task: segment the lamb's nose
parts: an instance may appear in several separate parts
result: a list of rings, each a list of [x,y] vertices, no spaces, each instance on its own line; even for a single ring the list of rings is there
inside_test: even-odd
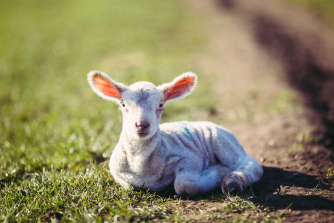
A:
[[[145,129],[149,127],[150,125],[148,121],[139,121],[141,122],[137,122],[135,123],[136,127],[143,129]]]

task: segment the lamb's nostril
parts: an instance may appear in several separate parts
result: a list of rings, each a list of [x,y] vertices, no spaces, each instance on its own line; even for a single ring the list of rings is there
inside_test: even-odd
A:
[[[144,126],[142,127],[145,129],[149,127],[151,125],[147,122],[148,123]]]
[[[138,123],[138,122],[135,123],[136,127],[143,129],[145,129],[149,127],[150,126],[149,122],[145,121],[141,121],[141,122]]]

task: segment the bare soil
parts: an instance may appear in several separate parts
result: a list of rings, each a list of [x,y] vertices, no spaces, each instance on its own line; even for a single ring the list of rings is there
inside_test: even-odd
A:
[[[210,36],[210,46],[194,58],[194,63],[198,70],[207,75],[208,79],[212,79],[213,88],[220,97],[216,113],[200,114],[202,118],[210,118],[233,131],[248,152],[259,160],[264,168],[264,175],[261,181],[251,186],[256,196],[252,201],[272,208],[271,212],[275,213],[285,210],[285,222],[334,222],[334,179],[326,175],[328,169],[333,168],[334,110],[334,44],[333,32],[324,20],[310,12],[292,5],[274,1],[243,1],[239,0],[201,1],[190,1],[186,4],[200,14],[209,16],[208,36]],[[211,209],[219,208],[224,203],[205,204],[199,200],[182,201],[187,208],[200,207]],[[184,219],[199,221],[203,220],[201,215],[188,215]],[[293,92],[291,97],[283,97],[287,92]]]

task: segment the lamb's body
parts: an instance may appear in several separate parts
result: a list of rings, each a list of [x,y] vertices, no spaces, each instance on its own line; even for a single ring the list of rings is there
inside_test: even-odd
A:
[[[113,178],[127,188],[131,185],[136,188],[150,189],[156,191],[164,189],[175,181],[181,185],[175,188],[178,193],[182,193],[195,194],[212,190],[220,185],[225,175],[233,171],[241,172],[244,175],[248,185],[252,182],[258,181],[262,174],[262,167],[252,158],[248,156],[233,134],[222,127],[210,122],[176,122],[162,124],[156,136],[152,137],[148,144],[144,145],[131,145],[131,142],[121,135],[121,140],[115,148],[110,161],[110,168]],[[192,182],[192,189],[196,191],[190,191],[185,188],[184,178]],[[259,174],[253,176],[248,173],[251,169]],[[139,148],[134,154],[131,147]],[[245,163],[250,165],[245,169]],[[183,176],[183,179],[177,179]]]
[[[178,77],[172,82],[157,87],[148,82],[137,82],[128,87],[113,80],[103,72],[93,71],[88,74],[89,82],[93,90],[104,99],[120,102],[120,108],[123,114],[123,126],[119,141],[112,154],[110,161],[110,171],[117,182],[127,188],[131,185],[136,188],[150,189],[154,191],[162,190],[173,183],[177,194],[195,195],[199,193],[209,191],[221,185],[223,193],[228,193],[236,189],[242,190],[250,184],[261,179],[263,171],[259,163],[247,154],[232,133],[220,126],[209,122],[176,122],[159,125],[164,105],[169,101],[182,98],[190,94],[196,84],[197,78],[195,74],[189,72]]]

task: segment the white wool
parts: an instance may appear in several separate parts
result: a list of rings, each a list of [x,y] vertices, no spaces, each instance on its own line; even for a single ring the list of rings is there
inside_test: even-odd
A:
[[[123,115],[123,126],[119,141],[112,154],[110,161],[110,171],[116,181],[126,188],[134,187],[155,191],[162,190],[174,183],[174,187],[177,194],[183,194],[194,195],[211,190],[221,185],[223,192],[228,193],[236,189],[243,189],[250,184],[260,180],[263,172],[261,165],[253,158],[248,156],[236,138],[232,133],[220,126],[210,122],[178,122],[159,124],[164,104],[169,100],[175,100],[191,93],[195,86],[197,81],[196,75],[189,72],[178,77],[172,82],[156,87],[152,84],[147,82],[138,82],[128,87],[116,82],[107,76],[103,80],[108,82],[108,87],[115,89],[120,93],[114,95],[105,90],[104,85],[94,85],[95,81],[93,78],[99,76],[99,71],[89,73],[89,82],[95,92],[107,99],[119,101]],[[118,86],[122,86],[121,91]]]
[[[175,181],[175,175],[184,169],[188,169],[190,173],[197,172],[199,177],[195,173],[193,179],[195,184],[202,185],[201,192],[209,191],[219,186],[224,176],[219,176],[217,170],[223,167],[227,167],[232,171],[239,173],[248,174],[249,170],[256,168],[259,172],[263,172],[261,166],[252,158],[248,156],[233,134],[220,126],[210,122],[184,122],[167,123],[160,125],[160,130],[157,137],[151,141],[151,147],[137,148],[137,154],[133,155],[129,146],[121,142],[116,147],[112,155],[110,162],[110,170],[115,179],[126,187],[132,186],[136,188],[149,188],[154,191],[162,190]],[[254,175],[244,187],[259,180]],[[214,166],[213,171],[207,171]],[[207,175],[203,174],[206,171]]]

